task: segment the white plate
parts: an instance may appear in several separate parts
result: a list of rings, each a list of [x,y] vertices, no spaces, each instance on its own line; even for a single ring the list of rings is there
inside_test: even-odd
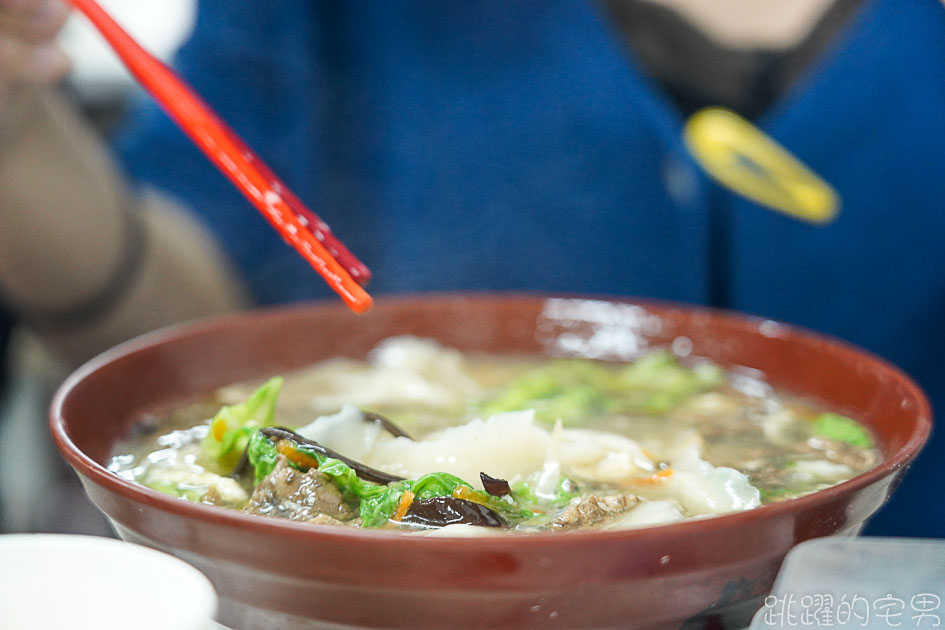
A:
[[[193,567],[170,555],[135,544],[112,539],[89,536],[34,534],[0,535],[0,627],[4,630],[33,630],[39,628],[66,628],[73,630],[210,630],[217,606],[217,597],[209,580]]]

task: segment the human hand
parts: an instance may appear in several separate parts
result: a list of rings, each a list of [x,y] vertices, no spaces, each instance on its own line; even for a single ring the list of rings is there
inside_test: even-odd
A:
[[[2,96],[13,84],[21,82],[50,83],[63,77],[70,69],[70,62],[66,54],[56,43],[56,36],[69,15],[69,7],[61,0],[0,0],[0,107],[2,107]]]

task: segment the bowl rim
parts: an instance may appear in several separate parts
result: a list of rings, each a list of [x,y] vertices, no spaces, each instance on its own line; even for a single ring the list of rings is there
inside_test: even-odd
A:
[[[705,314],[731,325],[746,326],[775,323],[779,337],[796,337],[830,346],[841,353],[857,355],[890,374],[916,402],[916,427],[903,445],[872,469],[838,484],[795,498],[746,510],[624,530],[585,529],[568,532],[505,532],[493,536],[477,537],[475,548],[481,551],[533,550],[545,548],[551,541],[556,546],[594,545],[648,538],[674,537],[736,527],[760,520],[774,520],[787,514],[815,509],[893,475],[916,457],[929,438],[932,427],[932,408],[924,392],[910,376],[887,360],[851,342],[793,324],[738,311],[655,299],[593,294],[518,292],[428,292],[381,296],[376,303],[383,306],[454,299],[480,301],[545,301],[551,299],[593,300],[639,306],[659,311],[676,310],[691,315]],[[70,374],[56,391],[49,409],[49,427],[58,450],[77,473],[98,485],[129,500],[189,519],[291,539],[318,539],[333,543],[351,543],[371,548],[395,541],[404,546],[438,552],[457,548],[456,537],[417,536],[391,530],[344,527],[315,527],[306,523],[264,517],[183,500],[119,477],[81,451],[67,434],[63,418],[63,406],[76,386],[110,363],[159,345],[221,328],[239,326],[249,319],[289,317],[314,309],[333,309],[346,313],[346,307],[330,300],[315,300],[255,308],[178,323],[135,337],[95,356]]]

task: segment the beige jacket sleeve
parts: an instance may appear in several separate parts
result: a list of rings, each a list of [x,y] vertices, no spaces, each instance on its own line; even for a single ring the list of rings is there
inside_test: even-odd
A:
[[[211,235],[174,202],[157,194],[134,196],[110,158],[105,146],[63,96],[53,88],[22,87],[9,95],[0,122],[0,299],[64,359],[75,364],[112,345],[139,334],[175,322],[243,307],[247,301],[236,276]]]

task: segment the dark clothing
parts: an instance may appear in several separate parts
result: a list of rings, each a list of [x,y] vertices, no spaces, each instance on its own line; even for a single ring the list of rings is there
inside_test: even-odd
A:
[[[636,60],[684,114],[691,114],[704,107],[715,106],[728,108],[751,120],[760,116],[803,76],[832,43],[862,2],[858,0],[835,0],[811,31],[792,47],[781,50],[761,48],[733,48],[719,44],[670,8],[642,0],[603,0],[603,4],[614,21]]]

